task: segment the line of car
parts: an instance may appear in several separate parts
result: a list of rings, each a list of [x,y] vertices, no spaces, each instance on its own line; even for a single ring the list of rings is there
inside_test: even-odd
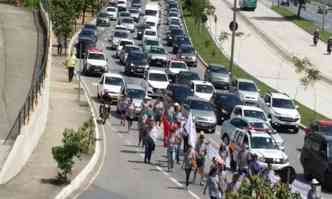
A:
[[[88,75],[96,74],[101,76],[97,86],[97,96],[108,98],[113,101],[118,101],[123,95],[129,95],[136,101],[137,110],[140,110],[144,99],[152,97],[163,97],[165,100],[182,104],[184,114],[192,113],[197,129],[212,133],[215,132],[217,124],[222,124],[220,132],[221,139],[226,143],[235,143],[238,150],[244,142],[248,147],[250,151],[258,155],[261,164],[272,163],[274,169],[279,169],[289,165],[287,156],[284,152],[285,146],[284,141],[274,128],[282,126],[292,127],[296,133],[300,122],[300,116],[293,102],[285,93],[268,93],[262,98],[254,81],[243,79],[238,79],[231,81],[229,71],[222,65],[212,64],[207,67],[202,80],[197,73],[190,69],[197,66],[196,52],[182,27],[178,3],[176,0],[167,0],[163,9],[159,3],[151,2],[146,5],[144,11],[134,5],[139,5],[140,0],[131,0],[132,8],[125,7],[119,0],[116,4],[113,0],[103,12],[109,14],[109,20],[116,20],[117,24],[113,29],[109,48],[115,50],[115,56],[124,67],[124,74],[129,75],[141,76],[145,79],[140,85],[127,84],[123,75],[108,72],[107,60],[101,51],[93,48],[88,48],[83,70]],[[163,39],[160,31],[160,26],[164,21],[162,10],[168,10],[166,19],[167,29],[166,38]],[[163,41],[171,48],[172,54],[162,45]],[[135,40],[142,40],[142,48]],[[137,10],[131,13],[133,9]],[[104,22],[99,24],[103,26]]]

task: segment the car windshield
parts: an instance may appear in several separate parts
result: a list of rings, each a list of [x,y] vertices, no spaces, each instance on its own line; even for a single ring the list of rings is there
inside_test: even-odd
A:
[[[121,31],[120,33],[120,31],[116,31],[115,33],[114,31],[114,37],[123,38],[128,38],[128,33],[126,32]]]
[[[161,48],[151,48],[150,51],[150,53],[155,54],[166,54],[166,53],[165,49]]]
[[[122,46],[129,45],[133,45],[133,42],[131,41],[124,41],[124,40],[120,42],[121,47]]]
[[[185,73],[181,73],[181,75],[184,79],[193,80],[199,80],[199,77],[197,73],[189,72],[187,73],[186,71]]]
[[[291,100],[286,99],[274,98],[272,100],[272,107],[281,108],[289,109],[293,109],[295,108]]]
[[[131,15],[127,12],[122,12],[118,15],[121,17],[129,17]]]
[[[269,129],[270,127],[264,122],[249,122],[250,126],[254,128],[261,129]]]
[[[139,11],[135,9],[130,9],[129,12],[133,14],[139,13]]]
[[[255,84],[248,82],[239,82],[239,90],[245,91],[256,92],[257,92],[257,88],[256,88]]]
[[[138,99],[144,99],[145,95],[145,91],[140,89],[128,89],[127,94],[129,98]]]
[[[155,36],[156,34],[156,32],[155,31],[151,31],[147,30],[145,33],[146,35],[151,36]]]
[[[174,12],[170,12],[172,13],[169,13],[169,17],[177,17],[178,15],[178,14]]]
[[[262,120],[266,121],[266,119],[265,115],[262,111],[252,110],[244,110],[244,116],[247,117],[262,119]]]
[[[125,23],[129,24],[134,23],[133,19],[131,18],[123,18],[121,21],[121,23]]]
[[[260,137],[252,136],[251,139],[251,148],[254,149],[274,149],[276,148],[272,138],[270,137]]]
[[[105,59],[104,55],[100,53],[89,53],[88,58],[88,59],[103,60]]]
[[[233,109],[233,107],[235,107],[237,105],[241,104],[241,101],[239,97],[234,95],[226,95],[221,94],[217,95],[216,99],[216,103],[220,106],[224,107],[225,108]]]
[[[219,66],[210,65],[208,68],[208,70],[215,73],[219,73],[228,74],[228,73],[227,69],[223,68],[225,67]]]
[[[130,59],[138,61],[138,60],[142,60],[140,61],[144,60],[145,57],[143,53],[138,53],[134,52],[136,53],[131,53],[130,55]]]
[[[156,46],[160,45],[159,44],[159,41],[155,40],[145,40],[145,45]]]
[[[150,73],[149,76],[149,80],[152,81],[159,81],[166,82],[168,81],[166,76],[165,74],[155,73]]]
[[[155,22],[148,21],[145,23],[149,26],[155,26]]]
[[[106,77],[105,80],[105,84],[112,85],[123,86],[123,80],[121,78],[115,77]]]
[[[105,18],[109,16],[108,15],[107,13],[99,13],[98,16],[99,17]]]
[[[319,128],[319,132],[322,132],[327,133],[332,135],[332,126],[325,126],[327,125],[324,126],[320,125]]]
[[[110,12],[116,12],[116,8],[112,8],[114,7],[110,8],[107,8],[107,11]]]
[[[182,69],[187,69],[187,67],[185,63],[181,62],[175,62],[171,64],[171,68]]]
[[[194,49],[191,47],[183,47],[185,48],[181,48],[181,52],[187,54],[194,54]]]
[[[209,103],[205,101],[195,100],[191,100],[190,105],[190,109],[200,110],[209,111],[214,111],[214,110],[210,103]]]
[[[156,16],[157,15],[157,11],[155,10],[145,10],[145,15],[148,16]]]
[[[196,89],[195,91],[199,93],[213,93],[213,89],[214,90],[212,86],[208,85],[198,84],[196,85]]]

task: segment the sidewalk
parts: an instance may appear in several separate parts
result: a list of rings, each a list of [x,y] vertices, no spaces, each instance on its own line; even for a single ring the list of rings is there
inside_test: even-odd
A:
[[[287,93],[292,97],[296,96],[296,100],[312,109],[315,107],[315,90],[317,90],[318,101],[316,110],[320,113],[332,118],[332,110],[328,108],[332,102],[329,93],[332,89],[332,86],[322,81],[317,82],[314,89],[311,86],[306,89],[300,84],[301,75],[296,73],[293,64],[279,54],[271,45],[261,38],[259,34],[240,17],[238,17],[239,30],[237,31],[244,34],[236,39],[235,52],[235,61],[245,70],[270,86],[280,91]],[[225,1],[211,0],[211,4],[215,6],[216,10],[215,12],[218,18],[218,23],[216,28],[212,17],[207,23],[210,28],[212,34],[217,33],[216,39],[218,38],[221,32],[225,32],[230,33],[228,26],[232,18],[232,12]],[[225,54],[230,55],[231,43],[231,36],[229,35],[228,39],[219,44]],[[286,28],[279,23],[288,23],[290,22],[279,22],[276,26],[282,29],[276,33],[286,32]],[[308,37],[309,43],[311,37],[301,30],[298,31]],[[281,41],[282,39],[288,40],[287,35],[284,35],[285,38],[280,38]],[[268,22],[266,26],[269,26],[270,20]],[[263,7],[260,3],[258,7]],[[307,46],[308,49],[313,47]],[[262,20],[261,24],[265,24]],[[276,23],[274,20],[272,23]],[[279,42],[285,43],[284,41]]]
[[[11,181],[8,184],[0,186],[0,198],[13,199],[41,199],[54,198],[61,189],[63,187],[46,184],[41,183],[41,179],[49,179],[54,178],[57,174],[56,162],[53,159],[51,152],[51,147],[61,144],[62,133],[65,128],[72,128],[76,129],[84,122],[90,118],[88,104],[82,92],[80,105],[77,100],[78,98],[77,81],[73,81],[72,83],[68,83],[67,72],[63,65],[65,57],[53,56],[50,81],[50,104],[47,124],[46,129],[29,161],[23,170]],[[89,157],[85,155],[81,156],[81,160],[76,162],[73,171],[73,176],[76,176],[78,172],[87,164]],[[53,54],[57,51],[54,47]]]

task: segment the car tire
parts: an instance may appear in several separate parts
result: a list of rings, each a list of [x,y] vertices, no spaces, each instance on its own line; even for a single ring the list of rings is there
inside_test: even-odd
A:
[[[223,135],[222,140],[225,145],[229,145],[229,141],[230,143],[228,136],[227,135]]]

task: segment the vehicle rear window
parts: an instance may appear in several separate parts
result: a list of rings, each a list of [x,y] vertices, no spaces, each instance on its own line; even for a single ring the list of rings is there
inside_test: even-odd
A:
[[[119,32],[121,31],[117,31],[115,32],[114,33],[114,37],[123,38],[128,38],[129,34],[126,32],[121,32],[123,31]]]
[[[150,16],[157,16],[157,13],[159,13],[155,10],[145,10],[145,15]]]
[[[103,54],[97,53],[89,53],[88,58],[89,59],[104,60],[105,58]]]

